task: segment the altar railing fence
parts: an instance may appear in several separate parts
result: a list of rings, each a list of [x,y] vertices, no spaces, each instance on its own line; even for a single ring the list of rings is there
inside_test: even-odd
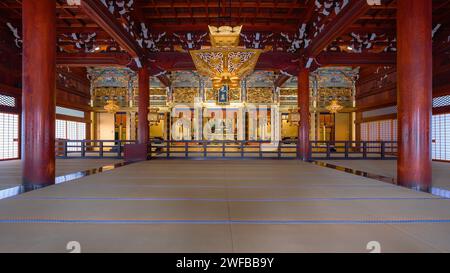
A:
[[[299,155],[299,151],[295,140],[288,140],[272,143],[268,141],[215,141],[211,140],[193,141],[183,141],[152,139],[148,145],[148,157],[154,159],[206,159],[210,158],[239,159],[297,159]],[[389,141],[310,141],[310,156],[311,160],[322,160],[343,159],[347,160],[378,159],[383,160],[396,159],[397,151],[397,142]],[[127,140],[57,140],[56,143],[55,153],[58,158],[124,158],[125,144],[135,144],[137,141]]]

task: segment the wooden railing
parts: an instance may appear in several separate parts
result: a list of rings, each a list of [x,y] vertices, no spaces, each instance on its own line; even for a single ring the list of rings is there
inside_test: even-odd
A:
[[[213,141],[204,140],[200,141],[152,141],[150,145],[150,156],[153,158],[265,158],[292,159],[297,158],[296,142],[292,141],[285,141],[273,143],[266,141]]]
[[[56,157],[63,158],[79,157],[84,158],[123,158],[124,152],[124,148],[125,144],[133,144],[137,141],[129,140],[57,140],[55,144],[55,151]]]
[[[170,141],[154,139],[149,142],[148,149],[148,154],[149,158],[159,159],[182,158],[190,159],[201,158],[219,158],[242,159],[247,158],[252,159],[297,159],[299,155],[297,148],[297,142],[294,140],[288,140],[272,143],[268,141],[211,141],[207,140],[195,141],[180,141],[170,140]],[[354,159],[396,159],[397,149],[397,143],[390,141],[310,141],[310,160],[342,159],[349,160]],[[137,141],[105,140],[58,140],[56,143],[56,156],[62,158],[70,158],[74,157],[83,158],[123,158],[124,154],[124,146],[127,144],[135,144]]]
[[[385,160],[390,159],[396,159],[397,153],[397,142],[391,141],[311,141],[310,143],[311,159],[344,159],[348,160],[355,159],[381,159]]]

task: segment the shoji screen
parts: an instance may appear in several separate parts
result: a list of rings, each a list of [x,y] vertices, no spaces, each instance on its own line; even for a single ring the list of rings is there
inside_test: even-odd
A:
[[[15,114],[4,113],[0,113],[0,160],[15,159],[19,158],[19,139],[18,141],[19,135],[19,115]]]
[[[440,115],[434,115],[432,121],[432,156],[434,160],[439,160],[450,161],[450,114],[444,114]]]
[[[361,141],[397,141],[397,120],[381,120],[379,121],[367,122],[361,124]]]
[[[0,94],[0,160],[19,159],[19,116],[17,113],[18,111],[17,98],[15,97],[4,94]]]

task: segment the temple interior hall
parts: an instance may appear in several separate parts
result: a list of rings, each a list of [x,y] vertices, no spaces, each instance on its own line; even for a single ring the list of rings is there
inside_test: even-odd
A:
[[[0,253],[69,253],[75,251],[90,253],[370,253],[423,253],[450,252],[450,16],[450,0],[213,0],[207,1],[195,0],[0,0]]]

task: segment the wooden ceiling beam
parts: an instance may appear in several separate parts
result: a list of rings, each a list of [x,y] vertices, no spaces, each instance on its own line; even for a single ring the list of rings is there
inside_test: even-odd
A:
[[[276,1],[272,2],[250,1],[245,1],[240,3],[239,1],[231,1],[231,7],[234,8],[258,8],[256,7],[269,9],[278,8],[288,9],[292,8],[299,9],[304,9],[308,6],[300,2],[296,3],[279,3]],[[196,1],[188,2],[190,1],[180,2],[166,1],[144,2],[139,2],[139,7],[145,9],[164,8],[168,9],[179,8],[190,8],[188,7],[197,8],[205,8],[205,1]],[[209,1],[208,6],[210,8],[219,8],[219,4],[218,1]],[[229,1],[222,1],[220,7],[222,8],[226,7],[227,9],[230,5]]]
[[[387,66],[396,64],[396,53],[358,53],[322,52],[316,59],[318,63],[322,66],[363,66],[372,65]]]
[[[306,49],[304,53],[304,57],[309,58],[313,58],[320,54],[327,46],[337,38],[346,32],[349,27],[357,20],[366,13],[372,7],[365,1],[358,0],[356,1],[352,1],[330,22],[326,25],[323,31],[314,38],[311,42],[310,46]]]
[[[88,67],[111,66],[118,66],[122,67],[130,65],[132,61],[130,57],[127,53],[57,53],[57,66],[82,67]]]
[[[283,74],[281,74],[275,79],[274,83],[275,87],[280,87],[284,85],[284,83],[286,83],[291,77],[287,75]]]
[[[136,41],[124,28],[112,14],[108,10],[102,3],[101,1],[95,0],[81,0],[81,9],[96,23],[106,32],[127,52],[134,58],[142,59],[146,54],[145,50],[141,47],[139,45]]]
[[[167,87],[170,87],[172,84],[171,80],[166,76],[168,75],[163,74],[165,75],[161,75],[157,76],[157,77],[162,84]]]
[[[170,33],[177,32],[207,32],[209,23],[207,22],[197,22],[194,24],[163,23],[154,23],[150,22],[149,26],[152,31],[157,32],[165,32]],[[268,32],[294,32],[298,31],[298,26],[291,24],[275,23],[244,23],[241,21],[233,20],[232,24],[236,24],[240,23],[244,25],[243,31]]]

